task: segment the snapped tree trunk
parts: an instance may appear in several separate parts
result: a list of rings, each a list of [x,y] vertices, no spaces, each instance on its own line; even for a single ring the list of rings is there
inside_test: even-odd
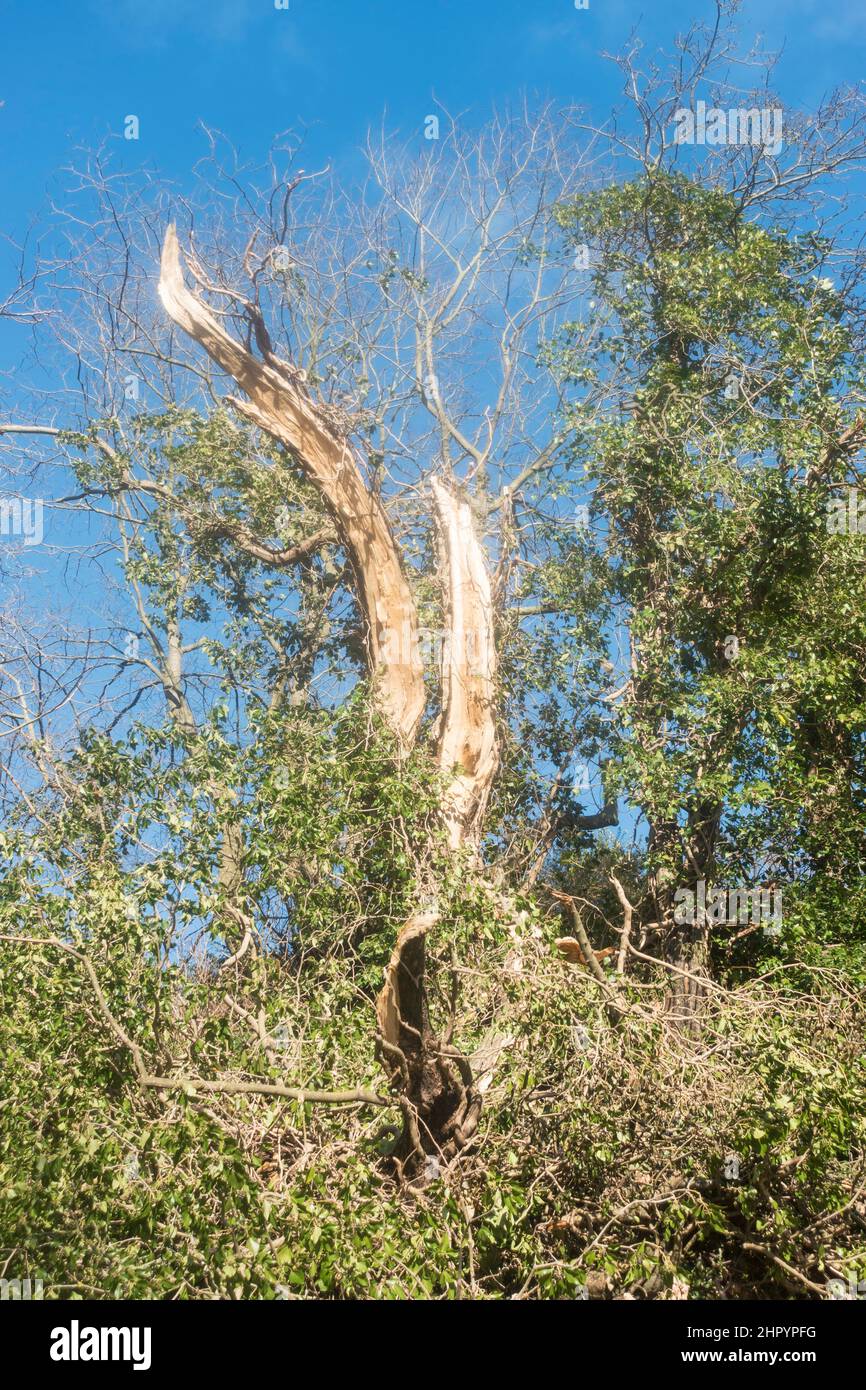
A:
[[[494,700],[496,659],[491,588],[483,549],[477,536],[468,500],[442,481],[432,481],[437,522],[445,624],[440,650],[442,704],[436,754],[444,785],[442,812],[451,852],[474,856],[478,851],[485,810],[497,764]],[[476,1129],[482,1101],[474,1086],[469,1061],[452,1047],[446,1046],[431,1028],[424,986],[427,936],[438,920],[438,909],[411,919],[402,929],[390,961],[377,1006],[380,1048],[394,1078],[401,1078],[413,1104],[412,1123],[407,1123],[397,1157],[415,1173],[428,1157],[447,1160],[460,1151]]]
[[[412,747],[424,708],[425,698],[416,606],[384,508],[366,484],[353,450],[311,399],[298,372],[271,352],[261,361],[235,340],[184,283],[175,228],[169,225],[163,246],[159,292],[164,308],[175,323],[203,347],[214,362],[234,379],[248,399],[229,398],[236,410],[267,433],[289,447],[310,480],[317,486],[347,550],[357,579],[358,597],[367,623],[370,663],[379,705],[403,748]]]
[[[240,414],[289,447],[322,496],[357,576],[358,598],[367,621],[370,666],[376,698],[403,751],[415,743],[425,700],[416,604],[384,507],[368,487],[354,452],[309,394],[298,371],[271,352],[266,334],[257,335],[265,354],[261,360],[234,339],[184,282],[175,228],[169,226],[163,248],[159,293],[167,313],[241,388],[247,399],[228,398]],[[441,564],[446,628],[442,645],[442,705],[435,754],[443,779],[442,817],[451,851],[477,853],[486,806],[497,763],[494,714],[495,649],[490,578],[468,500],[447,483],[434,481],[433,492]],[[415,913],[400,930],[376,1007],[380,1053],[404,1104],[405,1128],[399,1156],[405,1170],[416,1176],[428,1157],[451,1158],[476,1129],[480,1105],[468,1061],[436,1035],[430,1024],[426,985],[427,937],[438,921],[438,910]]]
[[[460,1152],[477,1128],[482,1096],[475,1088],[468,1059],[440,1038],[430,1025],[426,983],[426,937],[439,921],[438,908],[412,916],[401,930],[386,971],[385,984],[377,1000],[378,1045],[384,1065],[399,1088],[403,1100],[404,1128],[394,1155],[401,1172],[416,1179],[434,1175],[439,1162],[448,1162]],[[432,1171],[428,1170],[428,1160],[434,1160]]]
[[[441,661],[442,715],[437,755],[440,768],[447,781],[444,810],[451,848],[458,851],[464,845],[476,850],[483,824],[483,819],[498,761],[494,711],[496,660],[492,597],[486,558],[477,535],[469,501],[435,478],[432,486],[438,526],[440,564],[443,576],[445,627]]]

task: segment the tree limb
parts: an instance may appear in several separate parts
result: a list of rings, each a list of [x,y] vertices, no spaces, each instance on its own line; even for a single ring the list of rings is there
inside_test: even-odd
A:
[[[310,480],[317,486],[347,548],[360,587],[359,599],[367,621],[370,662],[382,710],[404,749],[413,745],[425,703],[423,671],[418,644],[417,609],[383,505],[367,487],[354,453],[320,407],[313,402],[298,372],[272,354],[261,362],[230,335],[183,281],[176,229],[169,225],[163,246],[159,295],[170,318],[208,353],[212,360],[235,380],[248,399],[227,398],[243,416],[291,449]]]

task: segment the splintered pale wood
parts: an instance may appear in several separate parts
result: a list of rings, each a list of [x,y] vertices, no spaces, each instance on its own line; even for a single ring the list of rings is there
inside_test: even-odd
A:
[[[159,295],[170,318],[205,350],[211,359],[237,383],[247,400],[230,399],[235,408],[257,426],[289,447],[319,490],[349,554],[360,590],[358,597],[368,624],[371,667],[380,707],[405,750],[413,745],[424,706],[425,694],[418,640],[417,610],[383,506],[367,487],[354,453],[310,397],[299,374],[271,354],[262,362],[231,336],[184,282],[175,227],[167,229],[162,255]]]
[[[581,945],[575,938],[568,936],[557,939],[554,943],[561,956],[570,962],[587,967],[589,963]],[[592,953],[597,961],[615,954],[616,948],[612,947],[606,947]]]
[[[451,847],[477,842],[498,760],[495,725],[494,683],[496,671],[492,597],[485,556],[477,535],[469,503],[440,481],[432,481],[445,586],[446,632],[442,647],[442,715],[437,753],[439,766],[449,779],[444,808]]]

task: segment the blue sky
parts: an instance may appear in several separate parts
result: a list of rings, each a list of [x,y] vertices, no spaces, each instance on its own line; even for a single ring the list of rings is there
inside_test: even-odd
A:
[[[493,103],[503,103],[526,90],[588,105],[602,118],[616,97],[617,73],[598,54],[619,49],[636,26],[648,48],[670,48],[673,36],[694,18],[712,16],[711,5],[693,0],[591,0],[587,11],[576,11],[573,0],[289,0],[289,10],[279,10],[266,0],[0,0],[0,225],[17,235],[41,204],[54,172],[66,163],[75,145],[95,143],[122,130],[123,117],[136,113],[142,122],[140,142],[122,142],[117,156],[127,162],[146,161],[179,178],[205,149],[198,121],[219,126],[248,158],[264,153],[275,132],[305,124],[312,158],[350,166],[369,126],[382,120],[406,133],[420,127],[434,95],[449,108],[483,120]],[[793,104],[810,105],[838,81],[861,79],[866,58],[866,6],[858,0],[746,0],[741,18],[744,37],[761,31],[769,48],[786,47],[779,73],[782,95]]]
[[[244,162],[263,160],[275,135],[288,129],[306,131],[303,166],[311,170],[330,164],[349,181],[362,171],[361,147],[370,128],[385,122],[390,131],[421,140],[425,118],[439,103],[471,127],[524,94],[583,105],[600,124],[620,98],[621,74],[602,54],[619,52],[636,31],[647,55],[672,52],[674,37],[697,19],[713,20],[712,0],[589,0],[589,9],[577,11],[574,0],[288,0],[288,10],[270,0],[0,0],[0,302],[15,280],[15,247],[42,221],[51,200],[62,206],[72,176],[63,172],[86,149],[110,143],[113,169],[147,166],[183,188],[195,163],[208,150],[202,123],[227,135]],[[866,4],[859,0],[744,0],[739,24],[745,44],[761,34],[764,49],[784,52],[775,76],[784,101],[811,109],[837,84],[860,81],[866,69]],[[0,371],[7,392],[19,374],[26,333],[22,326],[0,323]],[[123,140],[124,119],[133,114],[140,120],[140,139]]]

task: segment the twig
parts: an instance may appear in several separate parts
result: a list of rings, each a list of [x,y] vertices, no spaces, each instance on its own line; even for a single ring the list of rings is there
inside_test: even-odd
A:
[[[773,1263],[790,1277],[811,1291],[818,1294],[824,1299],[827,1295],[827,1289],[810,1280],[795,1268],[774,1254],[764,1246],[748,1242],[744,1242],[742,1246],[743,1250],[762,1255]]]
[[[611,982],[600,965],[582,922],[578,908],[573,898],[559,890],[551,889],[553,896],[568,906],[574,926],[575,934],[585,957],[588,968],[603,990],[608,999],[608,1017],[614,1025],[621,1021],[626,1011],[619,999],[618,992],[611,987]]]
[[[624,972],[624,967],[630,941],[634,907],[628,899],[622,885],[616,876],[611,873],[609,877],[622,907],[624,916],[616,967],[616,974],[621,977]]]
[[[609,980],[598,961],[593,947],[583,925],[577,905],[572,897],[556,889],[552,889],[553,896],[558,900],[566,904],[570,912],[573,922],[576,936],[589,969],[596,979],[606,990],[609,986]]]

